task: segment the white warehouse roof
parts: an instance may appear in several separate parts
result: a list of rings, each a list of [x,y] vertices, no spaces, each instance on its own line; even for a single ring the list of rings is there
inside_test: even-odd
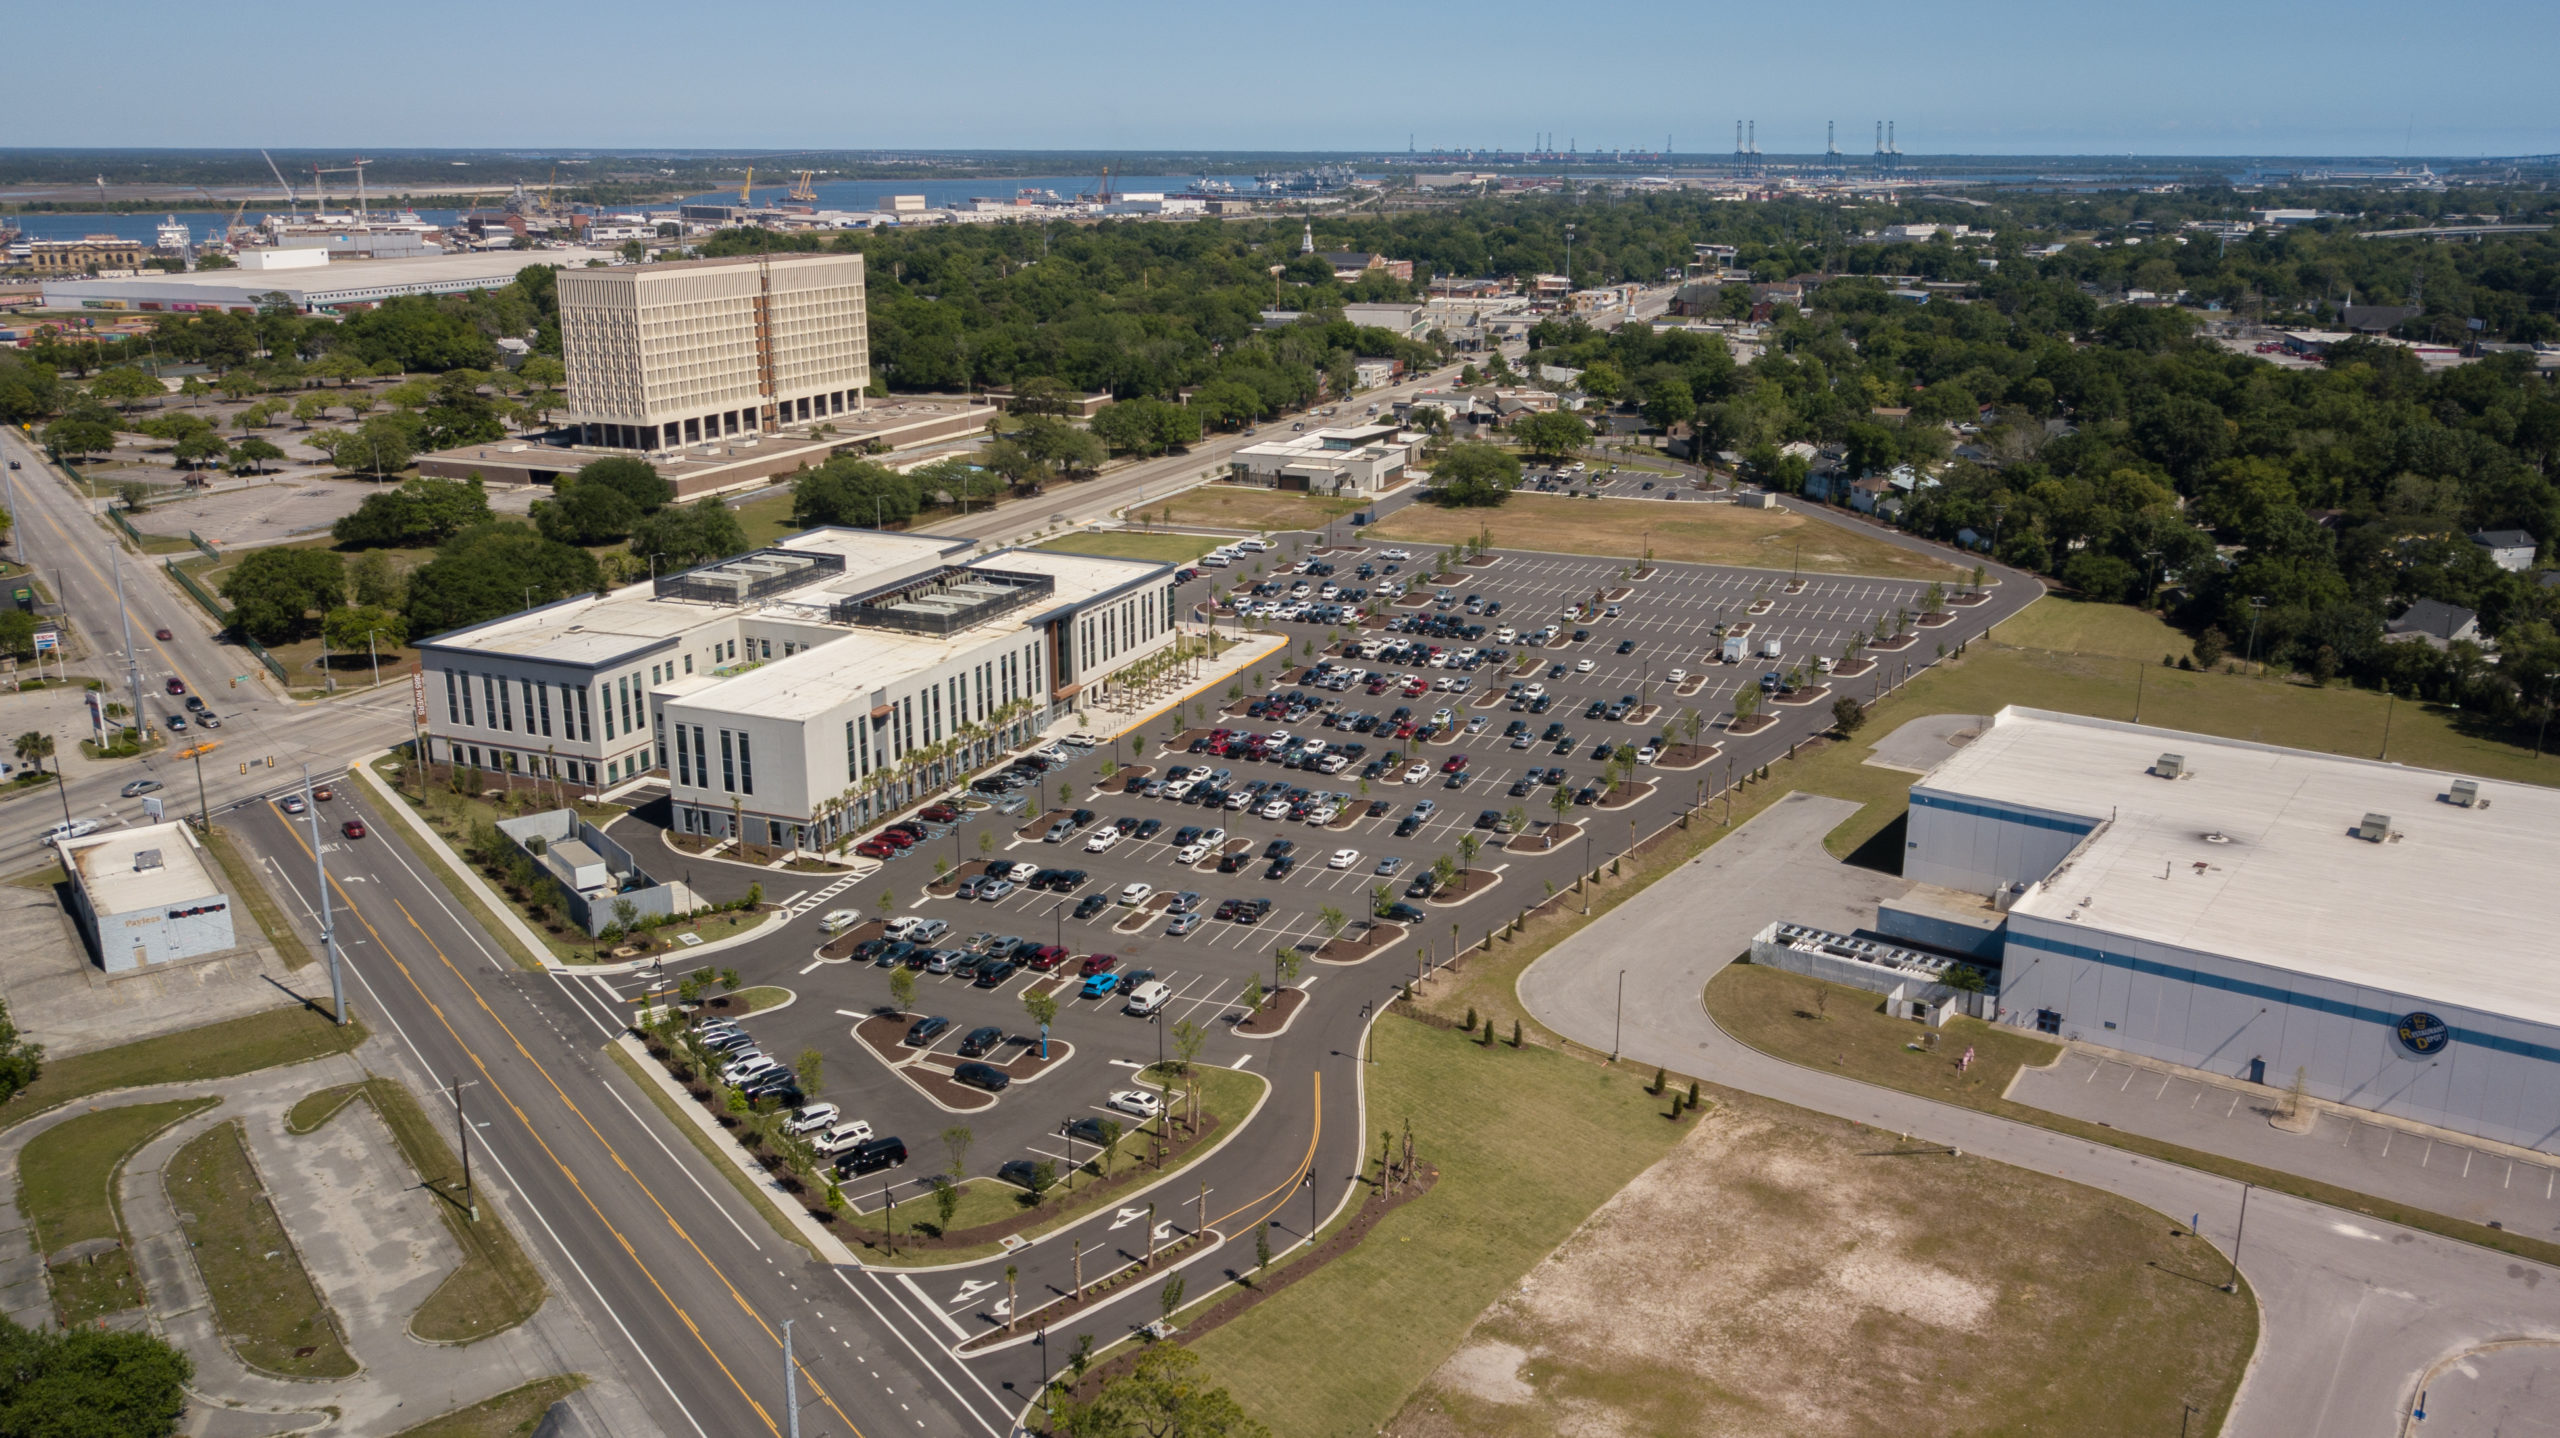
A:
[[[2028,887],[2011,912],[2550,1024],[2560,1019],[2560,790],[2476,780],[2483,807],[2447,802],[2458,776],[2393,764],[2014,707],[1916,784],[1914,790],[2084,816],[2102,823],[2051,878]],[[2356,836],[2367,815],[2388,815],[2392,839],[2375,843]],[[2152,772],[2164,754],[2180,755],[2183,777],[2169,780]]]

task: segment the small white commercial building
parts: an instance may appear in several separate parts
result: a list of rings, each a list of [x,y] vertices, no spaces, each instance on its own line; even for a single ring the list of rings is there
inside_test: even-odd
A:
[[[1321,429],[1236,449],[1229,458],[1230,478],[1235,482],[1287,490],[1346,496],[1374,495],[1403,482],[1419,447],[1419,438],[1405,436],[1394,423]]]
[[[1989,897],[2005,914],[1997,997],[2002,1022],[2281,1088],[2300,1080],[2313,1096],[2535,1149],[2560,1150],[2560,790],[2475,780],[2387,763],[2013,707],[1912,787],[1904,877]]]
[[[74,917],[90,940],[103,970],[114,974],[222,952],[236,948],[230,897],[217,879],[203,849],[186,823],[166,822],[64,841],[60,846],[65,870],[71,880]]]

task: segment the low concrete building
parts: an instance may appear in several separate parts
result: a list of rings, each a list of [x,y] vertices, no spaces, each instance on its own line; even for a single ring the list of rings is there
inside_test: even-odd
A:
[[[74,916],[105,971],[117,974],[236,949],[230,898],[187,824],[169,821],[66,841],[60,845],[64,869],[71,879]]]
[[[1418,449],[1418,441],[1406,438],[1395,424],[1381,424],[1347,428],[1321,429],[1239,449],[1230,458],[1230,476],[1236,482],[1274,488],[1337,495],[1373,495],[1403,482]]]

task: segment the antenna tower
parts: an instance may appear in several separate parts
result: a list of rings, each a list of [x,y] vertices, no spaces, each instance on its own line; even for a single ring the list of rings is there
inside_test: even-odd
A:
[[[1836,121],[1826,121],[1826,155],[1832,158],[1838,158],[1841,154],[1836,142]]]

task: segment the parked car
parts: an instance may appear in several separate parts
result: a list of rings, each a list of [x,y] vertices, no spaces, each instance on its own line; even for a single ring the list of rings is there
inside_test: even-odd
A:
[[[1150,978],[1131,985],[1127,992],[1126,1011],[1137,1016],[1153,1015],[1171,996],[1171,988],[1162,981]]]
[[[1085,979],[1081,992],[1082,997],[1092,999],[1107,997],[1116,989],[1120,976],[1110,972],[1099,972],[1091,975]]]
[[[1162,1111],[1162,1099],[1154,1091],[1143,1089],[1131,1089],[1112,1092],[1107,1102],[1109,1107],[1131,1114],[1143,1120],[1155,1118]]]
[[[981,1062],[969,1062],[958,1065],[953,1072],[954,1079],[960,1083],[992,1093],[1000,1093],[1011,1084],[1011,1076],[994,1066]]]
[[[841,1174],[863,1174],[903,1166],[909,1156],[901,1138],[885,1137],[861,1141],[837,1159],[837,1168]]]
[[[917,1020],[908,1031],[904,1042],[909,1046],[921,1047],[930,1043],[951,1027],[951,1020],[942,1016],[930,1016]]]
[[[837,1155],[870,1141],[873,1137],[872,1127],[866,1121],[854,1120],[836,1124],[830,1127],[818,1138],[811,1142],[821,1155]]]

